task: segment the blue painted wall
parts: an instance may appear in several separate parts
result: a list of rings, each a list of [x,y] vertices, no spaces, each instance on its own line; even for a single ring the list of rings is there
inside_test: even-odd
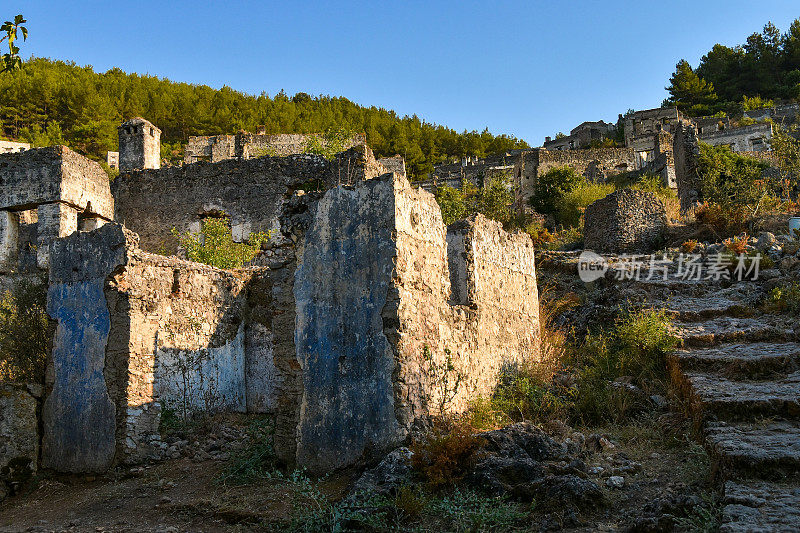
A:
[[[295,344],[303,376],[303,394],[298,431],[297,461],[312,470],[326,470],[350,464],[370,448],[384,448],[398,438],[398,425],[395,417],[392,378],[395,362],[391,348],[383,332],[382,312],[391,282],[395,249],[392,238],[394,203],[392,180],[371,180],[355,189],[343,188],[332,189],[318,204],[314,222],[306,235],[302,258],[295,276],[294,294],[297,305]]]

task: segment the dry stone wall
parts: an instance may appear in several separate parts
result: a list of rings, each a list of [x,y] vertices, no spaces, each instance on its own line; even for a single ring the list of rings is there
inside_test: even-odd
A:
[[[584,239],[586,248],[590,250],[615,253],[650,252],[663,236],[667,226],[666,210],[661,200],[651,193],[630,189],[621,189],[589,205],[585,212]]]

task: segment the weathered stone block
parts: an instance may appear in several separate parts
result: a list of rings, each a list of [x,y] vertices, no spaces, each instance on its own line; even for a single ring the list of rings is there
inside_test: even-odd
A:
[[[652,193],[630,189],[622,189],[592,203],[585,209],[584,242],[585,248],[597,251],[619,253],[650,252],[663,236],[667,226],[666,210],[662,202]]]

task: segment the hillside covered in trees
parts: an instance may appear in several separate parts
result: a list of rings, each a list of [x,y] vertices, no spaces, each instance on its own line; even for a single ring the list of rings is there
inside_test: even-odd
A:
[[[242,130],[255,131],[257,125],[265,125],[268,133],[310,133],[342,128],[366,134],[367,141],[378,156],[404,155],[411,177],[422,177],[430,171],[434,163],[467,155],[482,156],[528,146],[524,141],[505,135],[493,136],[488,130],[459,133],[449,128],[426,122],[416,116],[399,116],[393,111],[380,108],[360,106],[343,97],[319,96],[298,93],[291,97],[282,92],[272,97],[264,93],[255,97],[226,87],[217,90],[207,86],[174,82],[167,79],[126,73],[116,67],[102,74],[73,63],[35,58],[26,62],[20,70],[0,76],[0,135],[41,146],[59,143],[67,145],[95,159],[104,160],[107,151],[117,149],[117,127],[123,119],[139,116],[147,118],[162,129],[163,153],[177,154],[190,135],[210,135],[232,133]]]
[[[784,34],[774,24],[768,23],[761,33],[754,33],[747,38],[745,43],[731,48],[717,43],[702,59],[695,69],[685,59],[679,62],[667,88],[671,96],[663,104],[675,105],[693,116],[706,115],[722,112],[734,115],[752,105],[774,99],[800,99],[800,19],[796,19]]]

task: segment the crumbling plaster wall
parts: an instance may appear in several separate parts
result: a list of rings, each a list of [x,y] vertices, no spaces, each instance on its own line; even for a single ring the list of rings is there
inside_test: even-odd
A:
[[[213,412],[217,410],[265,412],[275,408],[276,395],[270,336],[264,336],[264,319],[248,315],[248,284],[255,278],[268,277],[267,269],[224,271],[200,264],[146,253],[139,249],[137,236],[114,223],[94,231],[77,233],[54,243],[47,311],[58,324],[48,378],[49,392],[44,407],[44,464],[53,469],[70,472],[103,471],[116,462],[133,462],[157,457],[164,447],[157,432],[162,410],[167,407],[182,415],[200,410]],[[260,392],[253,398],[247,398],[248,389]]]
[[[441,392],[424,356],[426,347],[438,365],[444,363],[448,350],[464,381],[445,409],[462,412],[472,398],[491,393],[502,368],[538,357],[539,335],[538,310],[532,243],[526,235],[507,235],[498,224],[479,217],[452,229],[451,246],[434,197],[392,174],[351,187],[339,187],[327,192],[315,207],[300,250],[293,288],[296,305],[295,353],[283,365],[296,368],[289,399],[280,403],[275,447],[284,460],[321,471],[349,465],[359,458],[385,449],[405,438],[414,423],[437,414]],[[449,264],[464,263],[453,280],[462,285],[468,301],[454,302]]]

